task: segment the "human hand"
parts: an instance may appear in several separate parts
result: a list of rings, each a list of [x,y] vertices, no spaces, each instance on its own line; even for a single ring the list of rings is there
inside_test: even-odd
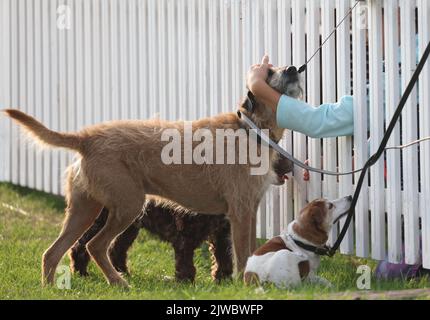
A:
[[[271,66],[272,68],[272,66],[269,62],[269,57],[266,53],[263,58],[261,64],[256,64],[250,67],[250,68],[247,75],[247,83],[248,89],[252,92],[255,85],[256,84],[261,81],[266,82],[266,81],[268,77],[268,71]]]

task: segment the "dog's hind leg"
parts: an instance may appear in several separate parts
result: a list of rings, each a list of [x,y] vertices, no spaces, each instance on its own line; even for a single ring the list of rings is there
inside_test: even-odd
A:
[[[56,269],[59,262],[63,256],[71,247],[92,224],[102,209],[102,205],[90,197],[85,193],[75,189],[71,193],[62,230],[59,236],[51,246],[47,249],[43,255],[42,264],[42,280],[44,284],[46,283],[53,284]]]
[[[111,284],[115,284],[128,287],[127,283],[115,269],[112,264],[108,256],[108,250],[113,240],[126,229],[136,218],[142,211],[145,198],[143,190],[136,185],[133,180],[129,178],[126,171],[121,175],[118,176],[122,178],[117,179],[115,185],[111,185],[109,190],[105,190],[105,195],[110,196],[111,202],[109,206],[109,216],[105,226],[87,245],[87,249],[92,257],[104,274],[107,280]]]
[[[91,258],[86,248],[86,244],[102,229],[106,222],[109,212],[105,207],[97,218],[94,223],[84,234],[73,246],[69,251],[70,265],[72,272],[78,272],[82,276],[88,276],[87,267],[89,262]]]

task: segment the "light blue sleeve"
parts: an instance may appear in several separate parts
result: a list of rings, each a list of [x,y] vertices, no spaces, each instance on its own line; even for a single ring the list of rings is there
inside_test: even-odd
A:
[[[323,104],[318,107],[313,107],[304,102],[285,95],[282,95],[278,103],[277,112],[277,122],[279,127],[288,129],[302,133],[313,138],[325,138],[343,136],[352,136],[354,131],[353,100],[353,96],[345,96],[341,98],[339,102]]]

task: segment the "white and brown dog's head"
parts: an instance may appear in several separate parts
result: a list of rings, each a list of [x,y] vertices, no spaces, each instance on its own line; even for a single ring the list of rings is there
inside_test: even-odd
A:
[[[294,233],[311,243],[317,246],[321,246],[327,243],[329,233],[334,223],[336,223],[342,216],[346,215],[351,205],[352,197],[348,196],[332,201],[325,199],[318,199],[311,202],[300,212],[299,216],[292,226]]]

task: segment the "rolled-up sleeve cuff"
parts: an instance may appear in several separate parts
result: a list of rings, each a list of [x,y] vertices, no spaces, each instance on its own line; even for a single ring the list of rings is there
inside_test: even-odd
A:
[[[292,98],[286,95],[282,95],[278,103],[276,116],[277,122],[278,127],[283,128],[287,128],[291,130],[295,130],[300,122],[300,118],[302,114],[303,110],[302,101]]]

